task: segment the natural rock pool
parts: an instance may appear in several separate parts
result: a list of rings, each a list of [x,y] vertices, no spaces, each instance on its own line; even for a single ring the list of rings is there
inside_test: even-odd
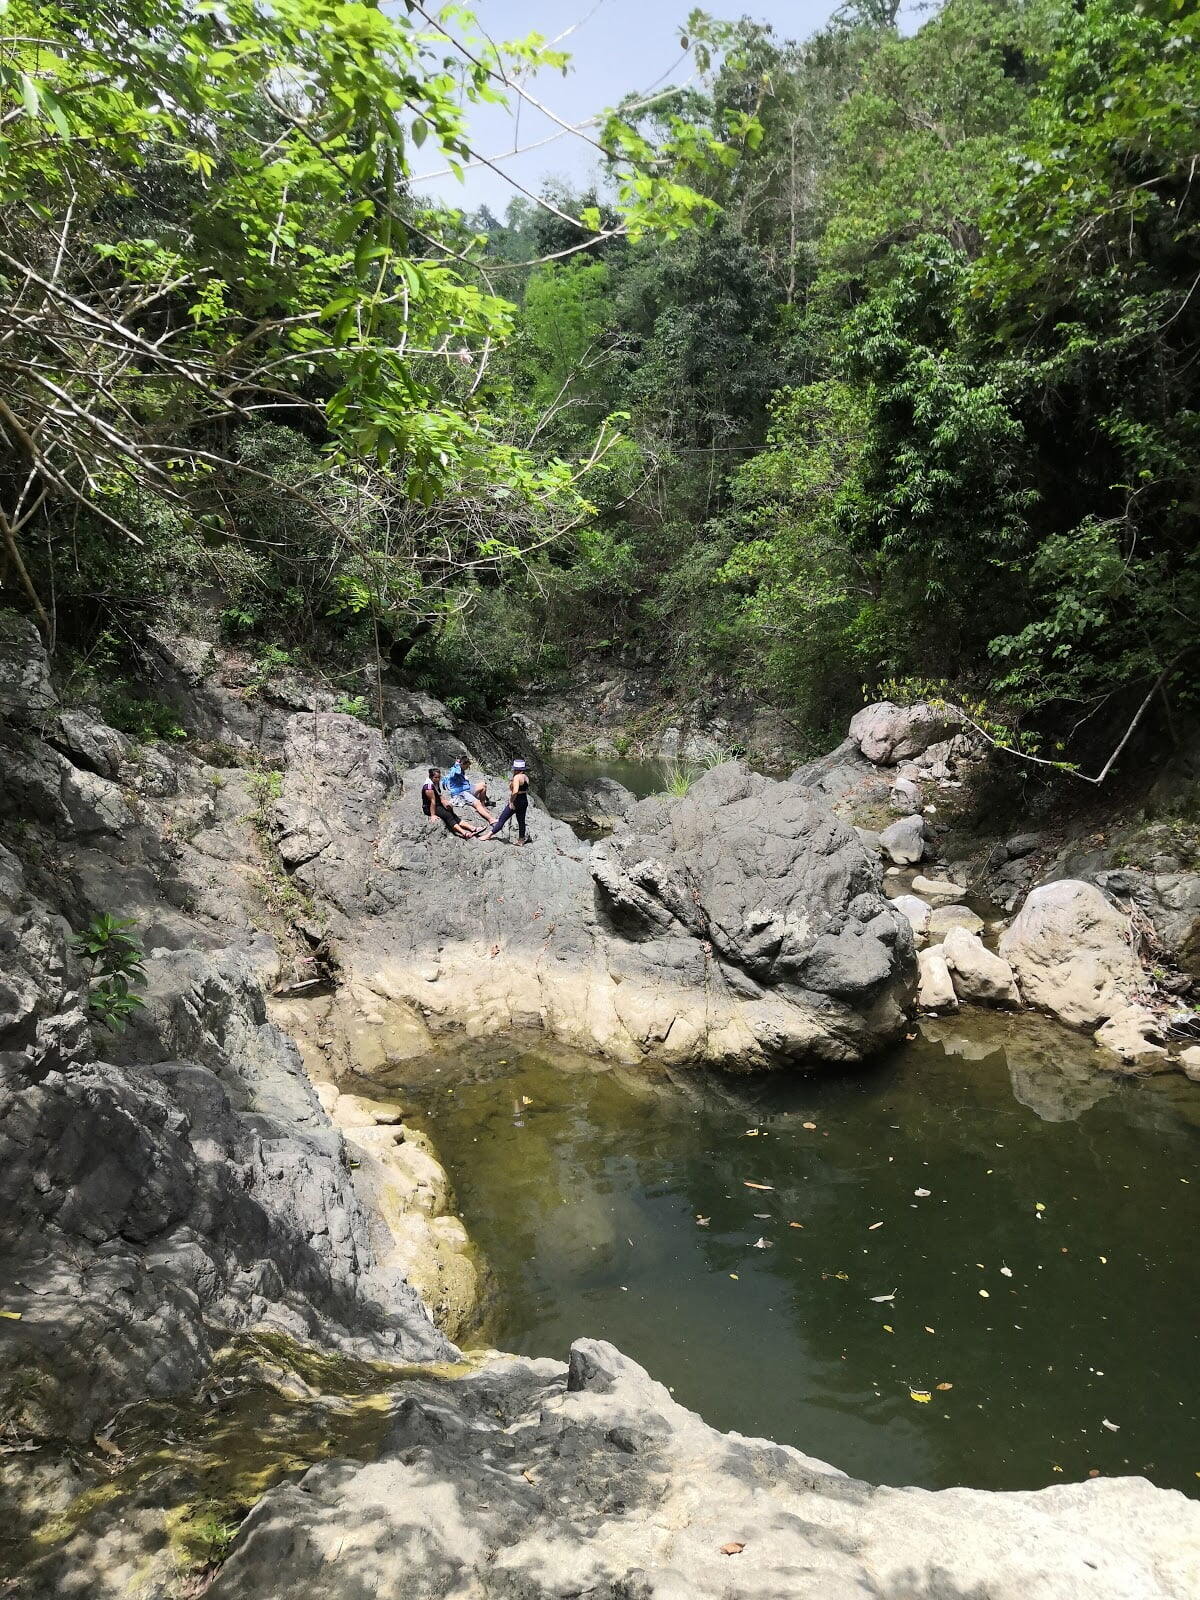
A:
[[[509,1040],[410,1065],[388,1088],[401,1087],[450,1172],[466,1225],[489,1259],[500,1288],[482,1335],[503,1350],[561,1358],[575,1336],[609,1338],[715,1426],[790,1443],[855,1475],[886,1483],[1009,1489],[1128,1472],[1195,1494],[1200,1492],[1197,1371],[1200,1367],[1200,1280],[1193,1260],[1200,1219],[1200,1088],[1176,1076],[1134,1082],[1095,1071],[1092,1046],[1039,1019],[967,1014],[932,1024],[870,1071],[736,1080],[618,1068]]]

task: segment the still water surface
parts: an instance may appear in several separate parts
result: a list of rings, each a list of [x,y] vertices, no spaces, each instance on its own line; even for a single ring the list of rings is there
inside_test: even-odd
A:
[[[789,1442],[853,1474],[896,1484],[1025,1488],[1087,1475],[1135,1472],[1194,1494],[1200,1491],[1200,1280],[1194,1260],[1200,1229],[1200,1088],[1176,1076],[1133,1082],[1096,1073],[1090,1046],[1039,1020],[969,1015],[932,1025],[880,1066],[853,1075],[727,1080],[612,1068],[507,1041],[408,1067],[402,1085],[450,1171],[465,1222],[495,1270],[500,1294],[485,1336],[502,1349],[563,1358],[572,1339],[583,1334],[611,1339],[716,1426]]]

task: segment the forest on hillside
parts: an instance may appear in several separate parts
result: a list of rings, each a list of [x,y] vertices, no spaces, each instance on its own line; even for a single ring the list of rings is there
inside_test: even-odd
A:
[[[493,47],[465,15],[324,0],[135,0],[118,8],[56,0],[8,0],[0,9],[0,598],[30,612],[89,694],[102,700],[148,624],[203,603],[247,650],[360,659],[365,648],[464,709],[488,712],[520,685],[564,683],[583,658],[622,654],[656,670],[668,696],[716,682],[750,688],[819,738],[867,696],[914,690],[967,702],[998,737],[1064,760],[1091,760],[1148,703],[1165,728],[1194,708],[1200,602],[1200,8],[1189,0],[950,0],[904,37],[890,0],[852,0],[813,38],[786,41],[751,19],[680,18],[695,68],[689,87],[630,102],[582,129],[605,173],[592,191],[517,195],[503,214],[458,212],[430,198],[429,175],[480,159],[469,137],[471,104],[518,93],[534,68],[568,64],[539,38]]]

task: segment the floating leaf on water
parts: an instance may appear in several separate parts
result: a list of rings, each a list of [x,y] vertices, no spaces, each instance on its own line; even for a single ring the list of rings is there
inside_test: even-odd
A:
[[[526,1095],[521,1095],[521,1102],[523,1106],[531,1106],[534,1102],[532,1098]]]
[[[729,1273],[730,1280],[739,1281],[739,1275],[736,1273]]]
[[[772,1241],[767,1241],[764,1237],[760,1236],[754,1243],[753,1247],[757,1249],[768,1249],[773,1247]]]
[[[1035,1210],[1040,1213],[1046,1210],[1045,1204],[1041,1202],[1035,1202]]]
[[[880,1228],[884,1225],[882,1221],[869,1224],[867,1231],[874,1231]]]
[[[886,1324],[882,1325],[884,1331],[890,1334],[894,1334],[894,1329],[892,1325]]]
[[[931,1191],[925,1188],[918,1187],[913,1191],[915,1196],[919,1198],[929,1197],[931,1195]]]
[[[746,1137],[758,1137],[761,1129],[754,1128],[746,1131]]]
[[[1107,1257],[1102,1255],[1098,1258],[1101,1264],[1107,1264]]]
[[[757,1220],[769,1219],[771,1213],[754,1213],[753,1216]]]
[[[773,1191],[774,1186],[743,1179],[743,1186],[758,1191]]]
[[[804,1225],[802,1223],[795,1221],[789,1221],[787,1226],[797,1229],[803,1229]]]
[[[898,1291],[892,1291],[892,1293],[871,1297],[872,1303],[890,1303],[894,1302]]]
[[[732,1541],[725,1544],[720,1547],[720,1553],[727,1556],[733,1556],[739,1554],[744,1550],[745,1546],[744,1542]]]
[[[0,1317],[12,1320],[21,1320],[23,1315],[20,1311],[4,1310],[0,1310]]]
[[[1120,1431],[1120,1426],[1106,1418],[1102,1419],[1102,1426],[1109,1431]]]
[[[833,1274],[833,1277],[842,1281],[848,1281],[849,1275],[843,1271],[838,1271]]]
[[[812,1131],[816,1129],[817,1125],[815,1122],[805,1121],[802,1125],[804,1129]]]
[[[980,1297],[985,1298],[989,1298],[989,1292],[983,1288],[978,1291]]]
[[[932,1393],[927,1390],[910,1389],[910,1398],[917,1403],[929,1403],[932,1398]]]
[[[1000,1274],[1010,1279],[1013,1276],[1012,1269],[1005,1265],[1002,1265],[1000,1269]]]
[[[946,1381],[941,1381],[936,1386],[937,1390],[943,1392],[951,1390],[953,1387],[953,1383]]]
[[[935,1334],[935,1330],[932,1326],[924,1325],[924,1331],[931,1335]]]
[[[695,1219],[698,1226],[703,1227],[709,1226],[710,1218],[708,1217],[697,1215]]]

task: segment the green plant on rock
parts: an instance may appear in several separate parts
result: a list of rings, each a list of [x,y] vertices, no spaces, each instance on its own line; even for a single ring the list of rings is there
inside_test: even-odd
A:
[[[84,931],[75,935],[72,942],[77,953],[90,965],[88,1008],[94,1019],[112,1032],[121,1033],[134,1013],[144,1006],[144,1001],[132,991],[134,987],[145,983],[144,953],[141,942],[129,931],[136,926],[135,919],[115,917],[108,913],[101,913],[92,920]]]
[[[362,695],[341,695],[336,700],[333,708],[335,712],[352,716],[366,723],[373,722],[372,714],[366,697]]]
[[[695,780],[696,774],[693,768],[681,760],[677,759],[667,762],[664,772],[665,793],[677,798],[686,796]]]

